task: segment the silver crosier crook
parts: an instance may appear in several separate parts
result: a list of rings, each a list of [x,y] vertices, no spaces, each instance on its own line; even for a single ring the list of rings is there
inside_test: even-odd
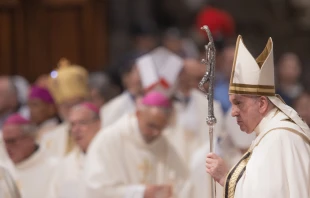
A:
[[[216,123],[216,119],[214,115],[214,90],[215,70],[216,58],[215,60],[216,51],[212,35],[208,27],[209,26],[204,25],[201,29],[205,30],[207,34],[209,39],[209,44],[205,45],[206,53],[206,59],[202,59],[202,63],[206,65],[206,72],[203,77],[198,86],[201,91],[203,91],[206,96],[208,100],[208,115],[206,119],[206,122],[209,127],[210,152],[214,152],[214,147],[213,130]],[[214,179],[211,177],[211,187],[212,191],[211,193],[211,197],[214,198],[216,197],[216,188]],[[208,90],[205,89],[205,84],[208,84]]]

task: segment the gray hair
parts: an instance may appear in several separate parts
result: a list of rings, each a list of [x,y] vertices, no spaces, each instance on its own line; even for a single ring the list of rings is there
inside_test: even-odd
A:
[[[255,95],[242,95],[244,96],[252,99],[256,101],[261,97],[263,96]],[[275,106],[268,97],[269,96],[264,96],[267,98],[268,104],[268,105]]]
[[[116,86],[112,84],[111,80],[110,80],[109,76],[102,72],[94,72],[89,74],[89,85],[90,89],[94,89],[98,90],[99,94],[106,100],[106,102],[110,100],[115,97],[118,93],[118,90]]]
[[[80,103],[81,104],[78,104],[72,107],[70,111],[76,111],[82,109],[87,109],[91,114],[92,119],[100,119],[100,114],[98,113],[96,113],[93,111],[84,106]]]

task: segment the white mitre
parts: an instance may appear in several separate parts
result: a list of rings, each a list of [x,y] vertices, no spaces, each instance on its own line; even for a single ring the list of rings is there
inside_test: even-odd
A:
[[[260,96],[267,96],[274,105],[276,106],[294,122],[301,128],[300,134],[309,142],[310,140],[310,130],[307,124],[302,120],[294,109],[284,103],[280,96],[275,93],[275,81],[274,68],[273,47],[273,43],[271,38],[269,38],[265,48],[261,54],[255,59],[248,50],[244,44],[241,36],[239,35],[237,39],[236,46],[235,54],[232,72],[230,81],[229,94],[255,95]]]
[[[137,59],[137,66],[141,79],[142,85],[145,91],[156,90],[161,92],[168,96],[170,96],[174,93],[177,83],[178,76],[181,71],[183,67],[183,59],[169,50],[163,47],[159,47]]]

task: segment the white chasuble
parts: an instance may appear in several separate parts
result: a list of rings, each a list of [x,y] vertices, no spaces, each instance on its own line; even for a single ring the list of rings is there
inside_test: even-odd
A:
[[[39,198],[46,197],[51,184],[52,177],[55,173],[57,165],[59,161],[55,158],[51,158],[44,150],[43,148],[39,148],[38,150],[33,153],[30,157],[19,163],[14,165],[10,164],[7,164],[7,168],[11,174],[14,179],[22,197],[23,198]]]
[[[310,198],[310,149],[309,140],[300,134],[301,128],[291,121],[287,116],[277,109],[273,109],[259,124],[254,131],[258,135],[252,144],[249,150],[231,171],[227,176],[226,183],[224,188],[225,192],[224,194],[225,198],[279,198]]]
[[[100,112],[101,124],[102,122],[102,127],[106,127],[112,124],[118,120],[127,113],[134,112],[136,108],[135,106],[135,102],[133,98],[127,90],[120,95],[110,101],[106,104],[101,107]]]
[[[57,167],[57,170],[53,178],[52,184],[48,194],[47,198],[77,198],[81,195],[82,181],[82,173],[84,165],[85,154],[79,149],[77,147],[72,151],[61,161]]]
[[[209,144],[209,128],[206,122],[206,119],[208,115],[208,100],[200,91],[193,89],[191,92],[189,100],[187,104],[183,104],[177,101],[174,103],[176,118],[175,122],[171,123],[171,124],[164,134],[167,138],[176,149],[179,154],[187,164],[189,166],[192,157],[195,152],[205,144]],[[219,136],[222,131],[223,127],[223,114],[220,105],[217,101],[214,101],[214,113],[217,120],[214,130],[214,142],[216,143]]]
[[[40,143],[43,137],[44,136],[50,132],[48,131],[50,131],[57,127],[59,123],[58,119],[56,118],[52,118],[50,119],[49,119],[45,121],[41,124],[38,127],[37,134],[37,138],[36,138],[38,143]]]
[[[19,191],[16,185],[14,180],[11,175],[5,167],[0,166],[0,197],[3,198],[21,198],[20,192]]]
[[[187,177],[188,171],[181,159],[163,135],[150,144],[146,144],[140,133],[138,126],[138,122],[135,114],[127,114],[116,123],[98,133],[89,148],[85,163],[85,179],[86,190],[83,198],[91,197],[94,198],[143,198],[144,194],[145,186],[149,184],[169,184],[173,185],[176,194],[180,193]]]
[[[58,158],[62,158],[64,157],[74,149],[75,145],[75,144],[70,135],[70,126],[68,123],[64,122],[48,132],[43,136],[40,142],[40,146],[44,147],[44,148],[50,155]]]

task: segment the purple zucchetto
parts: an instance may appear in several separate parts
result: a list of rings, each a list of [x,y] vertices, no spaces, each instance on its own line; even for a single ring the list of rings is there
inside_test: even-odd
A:
[[[16,113],[14,114],[13,114],[6,119],[6,121],[5,121],[3,126],[10,125],[25,125],[30,124],[30,120],[27,119],[21,116],[20,114]]]
[[[99,115],[100,109],[94,104],[90,102],[84,102],[79,105],[83,107],[84,107],[89,110],[93,112],[98,115]]]
[[[163,94],[159,92],[155,91],[152,91],[148,93],[142,98],[142,104],[148,106],[152,106],[164,108],[171,108],[172,105],[171,102],[168,97],[167,97]]]
[[[54,104],[54,100],[49,91],[48,90],[48,89],[42,87],[36,86],[32,86],[30,90],[29,97],[29,99],[39,99],[45,102],[50,104]]]

